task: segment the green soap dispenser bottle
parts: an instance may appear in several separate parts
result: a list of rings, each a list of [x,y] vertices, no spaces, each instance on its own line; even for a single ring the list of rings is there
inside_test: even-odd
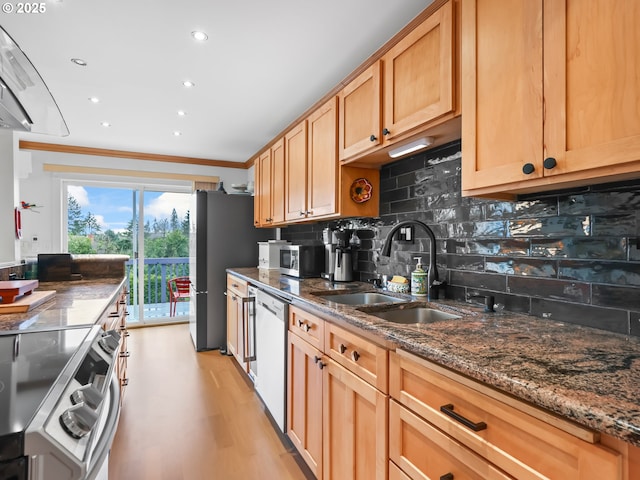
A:
[[[411,294],[415,296],[427,296],[427,273],[422,267],[422,261],[421,257],[414,257],[414,259],[418,261],[415,270],[411,274]]]

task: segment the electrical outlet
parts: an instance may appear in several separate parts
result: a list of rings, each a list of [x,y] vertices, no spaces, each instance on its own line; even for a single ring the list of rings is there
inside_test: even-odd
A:
[[[397,234],[397,241],[401,243],[405,243],[409,244],[414,243],[414,226],[411,225],[400,228]]]

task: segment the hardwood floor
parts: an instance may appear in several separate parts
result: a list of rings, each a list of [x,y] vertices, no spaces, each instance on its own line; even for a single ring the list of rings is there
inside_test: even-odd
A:
[[[297,453],[290,447],[285,447],[265,414],[263,405],[232,359],[216,351],[195,353],[186,324],[147,328],[132,329],[128,340],[131,353],[128,370],[129,383],[124,400],[119,426],[111,452],[109,468],[109,480],[135,480],[266,479],[281,479],[304,480],[306,475],[296,462]]]

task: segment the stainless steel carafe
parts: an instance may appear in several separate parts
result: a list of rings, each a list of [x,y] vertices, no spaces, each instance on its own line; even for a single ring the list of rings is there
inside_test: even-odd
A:
[[[353,263],[352,250],[348,247],[343,247],[337,246],[335,252],[334,281],[346,282],[353,281]]]

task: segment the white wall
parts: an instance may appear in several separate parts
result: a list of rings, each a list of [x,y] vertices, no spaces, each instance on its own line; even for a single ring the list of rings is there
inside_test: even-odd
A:
[[[26,178],[20,179],[20,200],[40,206],[33,211],[23,211],[23,238],[20,243],[21,257],[26,258],[35,256],[39,253],[63,252],[63,206],[66,201],[66,197],[63,191],[63,183],[68,180],[101,181],[119,183],[135,187],[143,184],[171,187],[190,187],[190,183],[183,180],[151,179],[135,177],[115,177],[47,172],[43,171],[43,164],[53,164],[166,173],[219,176],[227,191],[232,191],[231,184],[244,183],[253,179],[253,167],[250,170],[196,165],[190,165],[151,161],[39,151],[32,151],[30,155],[31,171]]]
[[[13,140],[13,133],[9,131],[1,131],[0,136],[0,215],[3,220],[2,236],[0,234],[0,265],[13,263],[16,259],[14,250],[16,242],[14,230],[14,220],[15,194]]]

